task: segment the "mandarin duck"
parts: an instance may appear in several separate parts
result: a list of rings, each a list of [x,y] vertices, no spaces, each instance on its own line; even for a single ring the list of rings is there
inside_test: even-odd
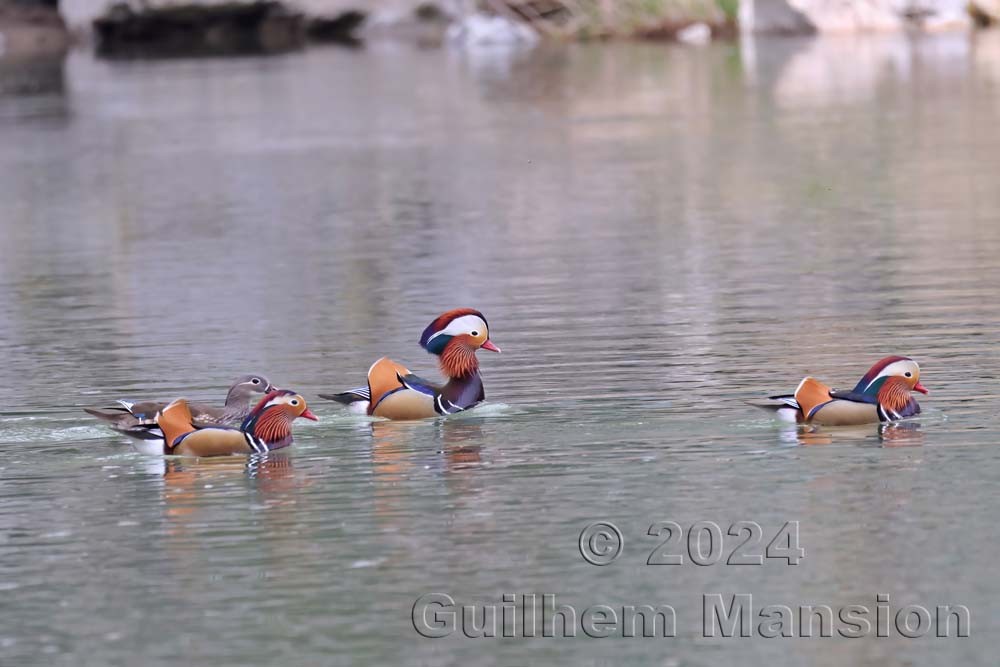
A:
[[[337,394],[319,396],[347,405],[351,412],[400,420],[416,419],[453,414],[473,407],[485,399],[476,350],[483,349],[499,353],[500,349],[490,341],[487,321],[482,313],[473,309],[456,309],[443,314],[425,328],[419,342],[426,351],[438,357],[441,372],[449,379],[444,385],[415,376],[405,367],[385,357],[376,361],[368,370],[368,385]]]
[[[806,377],[799,384],[794,394],[769,397],[770,402],[759,406],[775,410],[780,419],[801,423],[809,423],[832,426],[853,425],[891,421],[911,417],[921,413],[920,407],[911,392],[930,393],[919,381],[920,371],[918,364],[908,357],[889,356],[874,364],[852,390],[846,391],[832,389],[814,378]]]
[[[207,457],[241,454],[263,453],[284,448],[292,444],[292,422],[299,417],[317,421],[317,417],[311,412],[302,396],[290,390],[276,389],[265,395],[250,412],[237,429],[220,426],[196,427],[189,403],[184,399],[177,399],[157,413],[154,425],[143,425],[149,431],[158,431],[165,444],[161,453],[168,455]]]
[[[188,403],[196,427],[213,426],[239,426],[248,415],[261,394],[267,394],[275,389],[266,377],[256,374],[250,374],[237,379],[230,387],[223,408],[197,403]],[[134,402],[119,400],[117,406],[104,408],[83,408],[86,412],[108,423],[112,429],[128,436],[141,440],[161,440],[158,431],[146,427],[155,425],[156,415],[166,407],[167,402]],[[157,443],[152,443],[155,450]]]

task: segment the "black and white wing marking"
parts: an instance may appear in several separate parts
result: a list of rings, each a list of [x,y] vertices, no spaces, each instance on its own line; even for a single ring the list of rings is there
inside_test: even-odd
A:
[[[370,389],[367,385],[362,387],[358,387],[336,394],[319,394],[320,398],[332,400],[348,407],[349,412],[357,414],[366,414],[370,401]]]

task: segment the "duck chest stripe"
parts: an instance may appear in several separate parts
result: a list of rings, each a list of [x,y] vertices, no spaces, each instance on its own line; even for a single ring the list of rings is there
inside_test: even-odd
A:
[[[450,415],[464,410],[464,408],[443,397],[443,395],[438,394],[435,399],[435,411],[443,415]],[[444,406],[445,401],[452,409],[450,410]]]
[[[267,445],[261,440],[255,437],[248,432],[244,432],[244,437],[248,445],[254,452],[259,453],[267,452],[268,450]]]
[[[902,415],[895,411],[887,408],[878,403],[877,412],[880,421],[890,421],[902,419]]]

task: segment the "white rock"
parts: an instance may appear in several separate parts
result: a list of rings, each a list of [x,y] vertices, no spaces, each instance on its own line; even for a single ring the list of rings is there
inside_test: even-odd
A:
[[[971,16],[968,12],[968,0],[906,0],[903,4],[904,10],[920,17],[916,24],[925,30],[935,32],[953,30],[969,29],[972,25]]]
[[[474,13],[455,22],[447,29],[446,38],[450,43],[470,48],[489,46],[534,46],[539,40],[539,34],[528,25],[516,22],[505,17]]]
[[[893,0],[874,0],[863,2],[831,2],[824,0],[788,0],[791,6],[805,16],[822,33],[835,33],[882,31],[894,31],[904,27],[903,15],[897,10],[899,3]]]
[[[815,32],[815,27],[806,16],[791,6],[787,0],[740,0],[738,12],[738,24],[742,32],[749,33],[777,33],[800,34]]]
[[[897,31],[910,26],[932,31],[967,28],[971,23],[964,0],[740,0],[739,16],[741,30],[748,32],[801,32],[842,33],[884,31]],[[999,4],[1000,0],[976,0]]]
[[[684,43],[694,45],[702,45],[711,42],[711,28],[707,24],[699,22],[691,25],[679,31],[676,36],[677,40]]]

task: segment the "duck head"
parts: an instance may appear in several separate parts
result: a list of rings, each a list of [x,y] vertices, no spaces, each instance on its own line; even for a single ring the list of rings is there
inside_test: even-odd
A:
[[[319,421],[316,415],[310,411],[304,398],[292,390],[274,389],[261,399],[243,423],[242,429],[247,432],[269,443],[280,441],[291,436],[291,425],[294,420],[300,417],[315,421]]]
[[[910,358],[901,356],[889,356],[876,363],[861,379],[854,389],[856,393],[866,394],[876,396],[884,385],[888,384],[912,391],[928,394],[929,390],[920,383],[920,372],[919,365]]]
[[[256,394],[267,394],[275,389],[268,379],[262,375],[256,374],[248,374],[237,379],[230,388],[224,405],[228,407],[248,406],[252,400],[256,400]]]
[[[445,375],[455,378],[466,377],[478,371],[477,350],[484,349],[499,353],[501,349],[493,344],[489,337],[489,328],[484,315],[479,311],[472,309],[456,309],[444,313],[426,327],[420,339],[420,345],[429,352],[439,357],[441,368]]]

